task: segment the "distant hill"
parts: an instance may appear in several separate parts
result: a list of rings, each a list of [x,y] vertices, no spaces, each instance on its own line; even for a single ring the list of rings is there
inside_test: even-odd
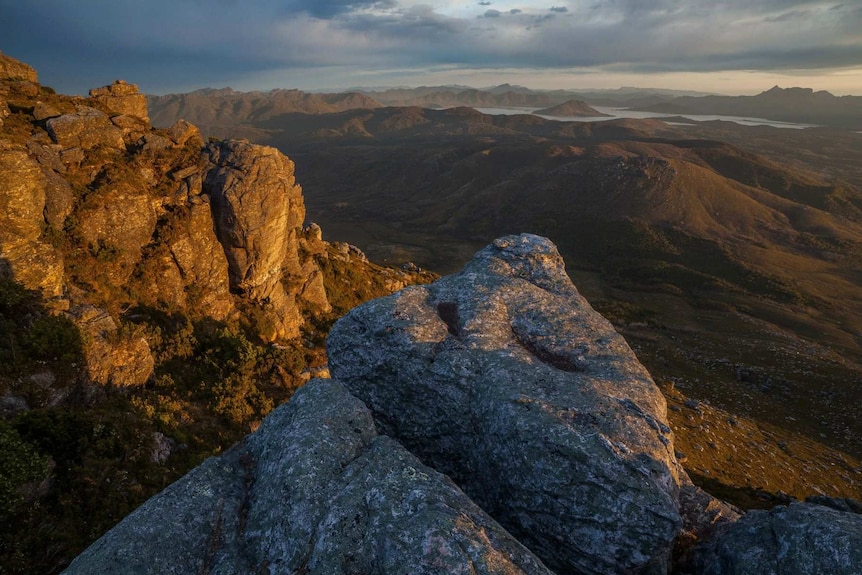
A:
[[[377,100],[387,105],[398,106],[418,106],[432,108],[441,108],[461,106],[486,107],[529,107],[533,108],[553,106],[563,102],[572,96],[556,93],[552,94],[515,89],[502,92],[498,90],[488,91],[475,89],[459,90],[444,89],[432,90],[419,88],[415,90],[407,89],[396,89],[369,94]]]
[[[287,113],[321,114],[359,108],[368,109],[380,107],[380,103],[365,95],[356,92],[325,94],[308,93],[298,90],[279,89],[266,92],[239,92],[230,88],[218,89],[207,88],[189,93],[158,96],[148,96],[149,113],[154,125],[159,127],[170,126],[179,117],[200,126],[206,132],[210,127],[231,126],[266,120]]]
[[[648,130],[652,133],[670,132],[662,121],[652,120],[610,119],[605,122],[562,122],[541,117],[533,114],[489,115],[470,107],[438,109],[411,106],[407,107],[387,107],[370,110],[349,110],[337,113],[316,115],[297,113],[287,114],[253,124],[228,129],[218,135],[235,137],[254,133],[261,141],[277,146],[292,147],[324,142],[367,141],[376,140],[382,142],[398,139],[457,136],[506,136],[602,138],[623,137],[635,134],[646,136]]]
[[[856,129],[862,128],[862,96],[847,96],[837,97],[826,91],[817,91],[807,88],[781,88],[776,86],[755,96],[707,96],[699,97],[683,96],[664,102],[641,106],[635,105],[638,110],[672,114],[730,115],[756,117],[780,121],[806,123]]]
[[[480,90],[496,94],[501,94],[509,92],[518,93],[525,93],[523,94],[533,93],[534,91],[529,88],[522,86],[506,83],[491,87],[481,88]]]
[[[581,100],[569,100],[561,104],[532,112],[537,115],[543,115],[559,117],[611,117],[608,115],[596,110]]]
[[[478,89],[448,86],[384,89],[362,92],[386,105],[403,106],[413,105],[427,107],[473,106],[482,107],[549,107],[558,105],[572,99],[584,101],[591,105],[600,105],[625,107],[650,105],[667,101],[679,96],[703,96],[708,94],[697,92],[687,92],[671,90],[634,88],[571,90],[534,90],[516,85],[502,84],[498,86]]]

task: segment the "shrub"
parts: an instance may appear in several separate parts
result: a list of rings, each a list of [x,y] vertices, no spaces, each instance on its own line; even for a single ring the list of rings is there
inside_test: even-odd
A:
[[[62,316],[42,316],[35,320],[24,338],[26,347],[35,359],[39,360],[72,363],[80,360],[82,342],[79,330],[69,318]]]
[[[27,485],[39,482],[47,477],[50,469],[50,458],[40,453],[29,443],[23,440],[16,430],[0,422],[0,520],[5,521],[19,511],[22,505],[26,502],[25,493]]]

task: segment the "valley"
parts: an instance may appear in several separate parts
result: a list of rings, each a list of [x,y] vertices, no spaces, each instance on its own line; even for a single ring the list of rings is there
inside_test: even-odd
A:
[[[717,121],[668,124],[658,120],[617,119],[592,123],[550,121],[533,115],[490,116],[468,108],[388,107],[312,115],[292,113],[215,131],[219,136],[240,135],[271,143],[296,160],[298,177],[303,182],[309,213],[334,238],[362,246],[372,260],[398,265],[408,261],[440,273],[454,272],[480,247],[501,234],[528,231],[550,237],[561,249],[574,284],[625,336],[658,382],[717,408],[821,446],[826,454],[833,447],[855,459],[862,456],[857,400],[862,390],[862,217],[859,134],[832,128],[790,130]],[[748,476],[737,460],[701,458],[701,475],[769,492],[769,487]],[[841,482],[858,490],[860,470],[848,462]]]

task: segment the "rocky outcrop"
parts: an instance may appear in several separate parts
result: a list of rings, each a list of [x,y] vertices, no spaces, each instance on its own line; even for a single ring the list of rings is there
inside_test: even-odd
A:
[[[133,116],[141,119],[148,123],[149,121],[146,96],[139,93],[137,85],[127,83],[122,80],[117,80],[111,85],[90,90],[89,94],[90,98],[110,111],[119,115]]]
[[[40,290],[48,299],[61,296],[63,292],[63,263],[61,255],[51,246],[41,240],[46,202],[46,187],[48,182],[39,165],[28,153],[27,148],[0,139],[0,272],[5,273],[28,288]]]
[[[256,432],[220,458],[209,460],[138,509],[76,559],[65,573],[71,575],[89,573],[188,574],[303,573],[311,575],[420,573],[533,574],[551,573],[443,475],[425,466],[392,439],[378,434],[369,410],[336,380],[314,380],[298,391],[290,403],[275,410]]]
[[[13,80],[11,81],[21,80],[33,83],[38,83],[38,76],[36,71],[30,66],[18,60],[0,52],[0,80]]]
[[[91,251],[103,262],[107,277],[113,285],[120,286],[125,283],[132,272],[134,266],[141,258],[141,249],[150,242],[156,227],[157,219],[157,208],[160,202],[150,196],[145,186],[136,185],[133,181],[109,182],[93,191],[94,198],[87,205],[78,211],[79,224],[76,229]]]
[[[666,423],[664,398],[620,335],[578,293],[565,273],[563,261],[552,242],[535,235],[503,237],[477,254],[461,272],[428,286],[412,287],[358,307],[336,323],[326,341],[332,374],[368,405],[384,431],[401,441],[427,464],[449,475],[478,503],[553,568],[566,573],[658,573],[667,571],[672,544],[681,524],[678,499],[681,471],[674,457],[672,435]]]
[[[787,507],[781,506],[768,511],[751,511],[737,522],[722,527],[716,536],[696,549],[693,560],[687,572],[700,575],[795,575],[821,573],[836,575],[854,575],[862,572],[862,515],[847,511],[841,511],[820,505],[804,503],[793,503]]]
[[[301,189],[295,182],[293,163],[274,148],[254,145],[246,141],[230,141],[209,144],[204,152],[210,164],[203,182],[203,190],[211,199],[216,231],[228,259],[231,290],[261,308],[265,315],[257,329],[265,339],[274,340],[296,337],[302,320],[295,293],[287,293],[282,282],[282,276],[301,271],[298,248],[305,212]]]
[[[169,243],[171,257],[166,263],[175,265],[178,275],[176,286],[193,286],[198,298],[197,305],[206,310],[215,319],[224,319],[232,313],[234,308],[229,289],[228,268],[226,256],[215,234],[211,210],[208,202],[201,200],[190,205],[188,209],[187,223]],[[183,297],[176,303],[183,307],[189,304],[183,288],[170,290],[176,298]],[[154,277],[160,277],[157,273]]]
[[[112,123],[108,115],[98,109],[87,106],[78,106],[75,114],[66,114],[47,120],[46,125],[48,132],[55,143],[65,148],[79,148],[86,151],[99,146],[121,150],[124,146],[123,131]]]
[[[119,387],[129,387],[140,386],[147,382],[153,371],[154,361],[147,341],[138,334],[121,334],[113,318],[105,311],[90,305],[79,305],[70,310],[67,314],[78,328],[85,343],[84,352],[85,368],[90,381],[102,385],[109,385]]]

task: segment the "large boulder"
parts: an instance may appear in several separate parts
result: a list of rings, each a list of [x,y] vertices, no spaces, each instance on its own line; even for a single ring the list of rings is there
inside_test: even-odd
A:
[[[196,574],[301,573],[310,575],[367,574],[550,574],[549,570],[462,493],[450,480],[424,465],[391,438],[378,435],[368,409],[335,380],[314,380],[298,391],[289,404],[280,407],[266,418],[258,430],[219,459],[210,459],[140,507],[78,557],[67,570],[66,574]]]
[[[189,140],[193,140],[196,143],[203,143],[202,137],[198,128],[184,120],[180,119],[169,128],[166,131],[168,136],[176,146],[184,146]]]
[[[98,384],[120,387],[134,387],[143,385],[148,381],[153,372],[155,362],[147,342],[142,336],[134,333],[121,333],[115,321],[106,311],[87,304],[82,304],[73,307],[67,314],[80,331],[82,338],[86,373],[91,381]]]
[[[720,528],[714,537],[697,548],[687,572],[700,575],[799,575],[810,574],[857,575],[862,572],[862,514],[809,503],[793,503],[787,507],[781,506],[768,511],[750,511],[738,521]]]
[[[430,466],[452,477],[472,498],[554,569],[566,573],[666,573],[673,541],[681,525],[678,497],[681,471],[675,457],[662,394],[621,336],[581,297],[565,273],[563,259],[548,239],[526,234],[501,238],[480,252],[459,273],[427,286],[413,287],[357,307],[334,325],[327,341],[330,371],[369,406],[384,432],[395,437]]]
[[[120,115],[133,116],[149,122],[146,96],[139,93],[137,85],[128,83],[122,80],[116,80],[113,84],[99,88],[91,89],[89,93],[90,99],[100,104],[109,111]]]
[[[108,115],[101,111],[88,106],[79,106],[74,114],[65,114],[47,120],[46,125],[49,134],[55,143],[67,148],[79,148],[86,151],[99,146],[121,150],[125,149],[123,131],[112,123]]]
[[[301,187],[295,183],[293,162],[274,148],[255,145],[243,140],[209,143],[204,154],[209,163],[202,189],[211,199],[216,232],[227,256],[231,290],[263,309],[265,320],[257,327],[263,338],[272,340],[296,337],[303,320],[296,302],[296,294],[287,292],[282,283],[283,276],[301,268],[298,255],[299,237],[305,213]]]

